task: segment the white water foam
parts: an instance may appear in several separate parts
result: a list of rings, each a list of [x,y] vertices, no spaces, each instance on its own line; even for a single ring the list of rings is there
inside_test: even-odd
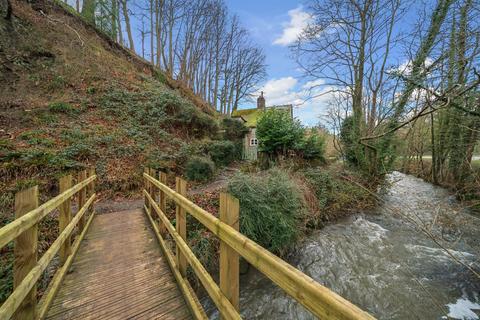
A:
[[[449,310],[448,317],[456,319],[480,319],[478,313],[474,312],[474,310],[480,313],[480,304],[469,300],[465,298],[459,298],[455,303],[447,304]]]

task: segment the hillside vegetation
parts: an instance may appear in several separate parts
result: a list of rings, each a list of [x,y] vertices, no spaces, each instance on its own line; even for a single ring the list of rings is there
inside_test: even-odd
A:
[[[200,141],[214,137],[218,130],[214,112],[198,97],[101,33],[96,30],[60,4],[49,1],[35,1],[31,4],[20,1],[12,1],[12,15],[9,20],[0,18],[0,194],[0,209],[0,226],[11,220],[14,192],[30,185],[39,184],[43,190],[40,194],[56,194],[57,177],[69,171],[76,171],[89,166],[95,166],[99,178],[98,189],[104,196],[125,195],[137,191],[142,182],[141,173],[145,164],[157,168],[182,172],[187,161],[199,151]]]

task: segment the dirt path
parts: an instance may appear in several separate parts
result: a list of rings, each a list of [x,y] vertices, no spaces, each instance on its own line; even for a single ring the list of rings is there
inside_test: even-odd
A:
[[[99,214],[117,212],[136,209],[143,208],[144,200],[140,196],[139,198],[129,199],[121,198],[104,200],[98,201],[95,205],[96,212]],[[196,195],[205,192],[212,192],[216,190],[221,189],[226,187],[230,178],[236,173],[239,172],[239,164],[235,164],[229,167],[223,168],[221,172],[216,176],[214,180],[207,183],[208,184],[199,185],[194,187],[188,191],[189,195]]]
[[[214,180],[206,184],[197,186],[189,190],[189,194],[193,195],[198,194],[204,192],[211,192],[216,190],[221,189],[226,187],[230,178],[236,173],[240,171],[237,164],[233,165],[234,166],[224,168],[215,178]]]

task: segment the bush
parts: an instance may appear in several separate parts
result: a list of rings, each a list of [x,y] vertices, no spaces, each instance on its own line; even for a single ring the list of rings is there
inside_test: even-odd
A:
[[[233,177],[228,186],[228,192],[239,199],[240,205],[240,231],[248,237],[269,250],[275,253],[281,252],[294,243],[298,235],[297,223],[303,209],[301,192],[298,187],[291,179],[288,174],[277,169],[267,171],[266,176],[239,174]]]
[[[63,102],[54,102],[56,103],[52,103],[49,105],[49,109],[51,112],[58,113],[71,114],[76,112],[76,111],[69,103]]]
[[[249,128],[246,127],[242,122],[235,119],[229,118],[224,118],[222,121],[222,128],[224,131],[224,137],[225,139],[233,141],[242,140],[247,133],[249,132]]]
[[[208,146],[208,152],[211,158],[217,166],[226,166],[230,164],[235,158],[236,152],[236,147],[233,142],[224,140],[225,141],[215,141],[211,142]]]
[[[324,155],[325,153],[325,139],[321,136],[315,131],[300,141],[297,147],[297,150],[304,159],[309,160],[316,160],[325,161]]]
[[[321,209],[326,209],[327,213],[332,211],[350,207],[359,207],[358,202],[365,202],[366,206],[370,204],[370,200],[369,193],[365,190],[352,183],[342,179],[334,177],[329,171],[318,168],[312,168],[304,171],[304,175],[306,179],[312,187],[316,195]],[[356,179],[361,180],[358,176]]]
[[[189,180],[194,181],[207,181],[212,178],[215,170],[215,165],[210,159],[202,157],[195,157],[187,162],[186,169],[186,175]]]
[[[218,133],[218,126],[214,118],[200,110],[187,100],[172,92],[167,91],[161,87],[144,89],[140,92],[133,92],[114,89],[109,91],[100,99],[99,104],[105,111],[107,116],[111,116],[118,117],[137,127],[141,127],[155,131],[160,127],[165,126],[169,128],[180,127],[188,128],[189,135],[198,138]]]
[[[294,150],[299,141],[303,139],[305,130],[299,121],[292,119],[288,113],[281,110],[269,109],[261,115],[257,122],[256,134],[259,141],[259,150],[270,155],[286,155],[289,150]]]

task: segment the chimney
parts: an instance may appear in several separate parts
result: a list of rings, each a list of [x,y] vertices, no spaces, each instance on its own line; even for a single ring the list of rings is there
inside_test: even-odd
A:
[[[266,106],[265,103],[265,99],[263,95],[263,91],[261,91],[261,95],[257,98],[257,109],[260,109],[265,110]]]

